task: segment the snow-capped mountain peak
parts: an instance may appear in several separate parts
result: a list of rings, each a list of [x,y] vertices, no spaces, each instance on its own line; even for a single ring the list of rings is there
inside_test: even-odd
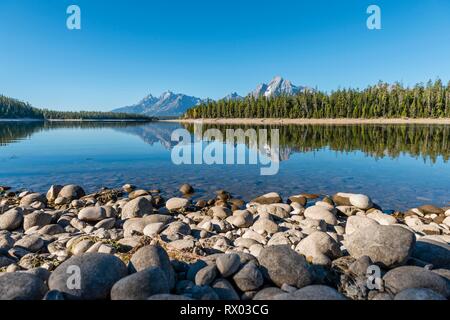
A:
[[[292,95],[304,89],[304,87],[299,87],[294,85],[288,80],[283,79],[281,76],[276,76],[267,84],[262,84],[258,85],[256,89],[250,94],[256,98],[261,96],[268,97],[272,97],[282,95]]]

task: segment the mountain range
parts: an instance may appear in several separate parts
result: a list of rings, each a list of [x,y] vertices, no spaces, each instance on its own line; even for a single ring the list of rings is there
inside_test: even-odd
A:
[[[188,109],[204,102],[206,102],[210,99],[204,99],[179,93],[174,93],[170,91],[166,91],[158,97],[156,97],[150,94],[134,105],[122,107],[112,111],[115,112],[139,114],[150,116],[179,116],[185,113]],[[293,95],[305,89],[307,87],[297,86],[293,85],[289,80],[286,80],[279,76],[275,76],[268,84],[262,83],[257,86],[256,89],[246,95],[248,96],[259,97],[263,96],[267,98],[282,95]],[[230,100],[239,100],[245,98],[234,92],[221,99]]]

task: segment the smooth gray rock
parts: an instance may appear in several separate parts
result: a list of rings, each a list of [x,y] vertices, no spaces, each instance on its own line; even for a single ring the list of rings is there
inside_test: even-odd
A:
[[[295,250],[296,251],[305,256],[307,261],[314,264],[331,266],[332,260],[338,258],[342,255],[339,244],[334,240],[331,236],[324,232],[316,231],[300,241]]]
[[[435,269],[441,268],[445,268],[450,269],[450,245],[426,239],[416,241],[415,247],[412,253],[413,257],[422,261],[432,264]]]
[[[44,245],[44,242],[42,238],[37,235],[30,235],[24,237],[16,242],[15,241],[14,247],[17,247],[22,248],[30,252],[36,252],[40,250]]]
[[[188,205],[189,201],[188,199],[182,198],[172,198],[168,200],[167,201],[165,205],[166,207],[169,211],[175,211],[184,208]]]
[[[170,292],[169,285],[164,271],[158,267],[151,267],[128,276],[115,283],[111,290],[111,300],[144,300],[155,294],[166,294]]]
[[[1,256],[0,257],[0,268],[6,267],[16,262],[14,261],[16,260],[13,260],[7,257]]]
[[[190,298],[197,300],[219,300],[219,297],[215,291],[209,286],[199,286],[195,285],[189,288],[182,294]]]
[[[345,296],[344,296],[335,289],[331,287],[323,285],[311,285],[300,289],[292,293],[283,295],[279,295],[274,298],[280,300],[346,300]]]
[[[64,294],[61,292],[57,290],[51,290],[47,292],[44,297],[43,300],[56,301],[62,301],[66,300]]]
[[[47,287],[42,279],[34,275],[22,272],[12,272],[0,276],[0,300],[38,300],[42,299],[47,291]]]
[[[24,217],[24,221],[23,226],[25,231],[37,225],[40,229],[41,228],[51,223],[52,221],[52,216],[49,214],[45,212],[40,211],[36,211],[29,214]]]
[[[67,199],[70,201],[77,199],[81,199],[80,198],[85,196],[85,194],[84,190],[80,186],[74,185],[65,185],[60,191],[58,195],[58,197],[62,197]]]
[[[216,266],[214,264],[205,267],[199,270],[196,274],[195,279],[195,283],[197,286],[201,286],[208,285],[213,282],[216,277],[218,273]]]
[[[284,291],[277,287],[267,287],[257,292],[255,296],[254,295],[253,300],[270,300],[274,299],[275,296],[282,294],[284,294]]]
[[[286,284],[300,288],[304,287],[310,284],[313,280],[305,258],[293,250],[287,245],[277,245],[273,246],[265,247],[260,253],[258,257],[259,264],[261,265],[264,276],[275,284],[280,287],[284,284]]]
[[[97,206],[94,206],[90,207],[82,208],[78,214],[78,219],[82,221],[91,222],[97,222],[105,218],[106,218],[106,212],[104,208],[102,207]]]
[[[23,219],[23,212],[21,208],[17,207],[9,210],[4,213],[0,215],[0,230],[6,230],[11,231],[15,230],[21,226]]]
[[[219,297],[220,300],[240,300],[239,296],[233,286],[228,280],[221,278],[222,279],[217,279],[212,285],[213,290],[214,290]]]
[[[263,285],[264,281],[263,276],[261,272],[254,262],[250,262],[245,265],[233,276],[233,280],[237,287],[243,292],[247,291],[251,291],[259,289]]]
[[[129,268],[131,272],[140,271],[152,267],[160,267],[165,273],[169,284],[169,288],[172,289],[175,287],[175,273],[171,264],[169,257],[166,252],[162,247],[158,246],[149,245],[141,248],[134,253],[130,260],[129,264]]]
[[[145,196],[141,197],[139,197],[132,200],[127,203],[126,204],[122,209],[121,217],[125,220],[126,219],[141,217],[146,214],[152,214],[153,212],[153,207],[151,201]]]
[[[358,229],[345,238],[344,245],[351,256],[357,259],[363,256],[368,256],[376,264],[389,269],[398,266],[405,264],[411,255],[415,244],[415,234],[405,228],[398,226],[386,226],[377,224]]]
[[[105,299],[109,297],[111,289],[115,283],[128,274],[126,266],[120,259],[113,255],[100,253],[87,253],[76,256],[73,256],[64,262],[53,271],[48,282],[50,290],[57,290],[66,294],[67,298],[72,299],[92,300]],[[79,283],[77,280],[80,274]]]
[[[431,271],[426,269],[414,266],[403,266],[391,270],[386,273],[383,278],[385,284],[385,288],[390,292],[395,295],[406,289],[413,288],[425,288],[430,289],[448,298],[450,295],[450,288],[446,279]]]
[[[38,201],[39,202],[46,203],[47,201],[46,196],[40,193],[32,193],[23,197],[20,201],[20,206],[25,207],[29,206],[34,202]]]
[[[183,300],[181,301],[190,300],[194,300],[190,298],[182,295],[168,294],[157,294],[148,298],[148,300],[157,300],[161,301],[172,300]]]
[[[186,276],[187,280],[191,281],[195,281],[196,273],[197,275],[198,271],[207,266],[206,262],[202,260],[197,260],[196,262],[190,265]]]
[[[216,260],[217,269],[218,269],[221,274],[224,278],[228,277],[232,275],[238,270],[241,265],[240,257],[238,254],[232,253],[230,254],[224,254],[219,256]]]
[[[398,293],[394,298],[394,300],[447,300],[446,297],[442,296],[441,294],[437,293],[430,289],[424,288],[408,288]]]

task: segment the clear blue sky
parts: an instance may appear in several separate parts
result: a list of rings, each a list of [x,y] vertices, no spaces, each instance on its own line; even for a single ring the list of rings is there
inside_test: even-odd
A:
[[[296,84],[331,90],[340,87],[364,87],[382,80],[389,82],[400,81],[407,85],[440,77],[445,82],[450,81],[450,0],[370,0],[344,0],[340,1],[310,0],[178,0],[143,1],[133,0],[108,1],[84,0],[0,0],[0,93],[28,101],[36,106],[64,110],[107,110],[134,103],[149,93],[158,95],[167,89],[201,97],[220,98],[235,90],[243,96],[261,82],[266,82],[276,75],[281,75]],[[378,4],[382,11],[382,30],[374,31],[366,29],[366,9],[371,4]],[[66,9],[72,3],[81,7],[82,30],[70,32],[66,27]]]

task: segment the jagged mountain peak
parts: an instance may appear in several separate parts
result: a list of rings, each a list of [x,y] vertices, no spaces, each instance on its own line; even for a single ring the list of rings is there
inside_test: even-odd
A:
[[[293,85],[291,81],[287,80],[280,76],[276,76],[267,84],[263,83],[257,86],[255,90],[249,95],[251,95],[256,98],[262,96],[266,97],[270,97],[282,95],[287,94],[285,95],[290,95],[295,94],[300,91],[304,89],[304,87],[300,87]]]

